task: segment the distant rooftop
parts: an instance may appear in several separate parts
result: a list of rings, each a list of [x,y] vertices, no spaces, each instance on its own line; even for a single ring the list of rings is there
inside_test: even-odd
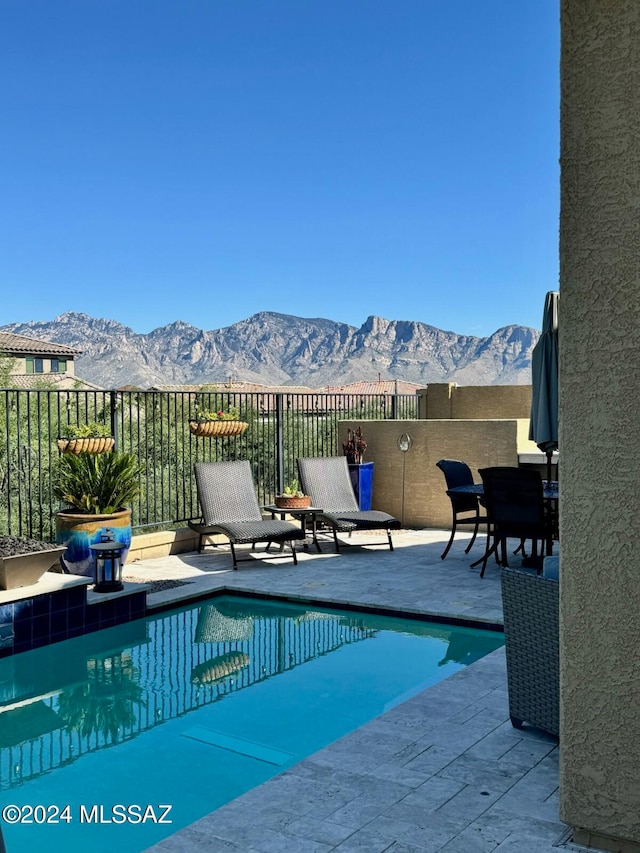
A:
[[[373,394],[414,394],[420,389],[425,387],[425,383],[419,384],[401,380],[386,380],[368,381],[364,380],[338,386],[327,386],[321,390],[327,393],[354,394],[370,395]]]
[[[49,356],[66,356],[71,357],[82,354],[82,351],[68,346],[25,336],[6,332],[0,332],[0,353],[8,355],[29,355],[33,354]]]
[[[166,384],[153,386],[150,390],[154,391],[177,392],[225,392],[304,394],[345,394],[349,395],[396,394],[415,394],[419,388],[425,388],[424,383],[420,384],[399,380],[381,380],[377,381],[360,381],[338,386],[325,386],[321,388],[311,388],[306,386],[284,385],[270,385],[238,381],[215,383],[191,384]]]

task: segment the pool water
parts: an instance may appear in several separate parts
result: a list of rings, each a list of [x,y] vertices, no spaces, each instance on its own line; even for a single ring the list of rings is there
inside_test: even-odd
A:
[[[328,610],[228,596],[182,608],[0,660],[0,789],[3,811],[0,822],[8,851],[141,851],[280,772],[390,708],[504,644],[502,633],[359,613]],[[30,822],[11,824],[17,814]]]

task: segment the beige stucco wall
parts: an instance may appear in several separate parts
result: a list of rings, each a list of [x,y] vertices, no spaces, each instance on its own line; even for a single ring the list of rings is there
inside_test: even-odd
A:
[[[198,537],[190,528],[181,528],[175,531],[166,531],[133,535],[131,545],[127,557],[127,566],[140,560],[146,560],[176,554],[197,551]],[[219,537],[219,541],[224,542],[228,541],[223,537]]]
[[[584,831],[578,839],[602,845],[608,836],[636,841],[634,847],[609,845],[608,849],[639,849],[640,835],[640,549],[638,453],[640,434],[638,399],[640,384],[640,10],[639,0],[562,0],[562,101],[560,271],[560,477],[562,484],[560,531],[562,554],[561,611],[561,818]]]
[[[460,386],[455,383],[435,383],[418,391],[419,417],[429,419],[481,419],[530,418],[532,391],[532,385],[477,386]]]
[[[368,421],[341,421],[340,434],[345,436],[347,428],[361,426],[368,445],[364,461],[374,461],[373,508],[383,510],[402,520],[404,475],[404,524],[409,527],[434,527],[451,528],[451,504],[445,493],[445,480],[435,463],[442,458],[462,459],[468,463],[478,481],[478,468],[493,465],[517,465],[517,446],[518,424],[517,420],[494,420],[490,421],[468,420],[412,420]],[[397,439],[405,432],[414,440],[411,448],[405,455],[397,448]]]

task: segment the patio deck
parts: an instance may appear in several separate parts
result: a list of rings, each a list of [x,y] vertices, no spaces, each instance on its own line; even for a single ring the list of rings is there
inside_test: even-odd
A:
[[[439,850],[445,853],[546,853],[560,849],[583,850],[569,840],[568,828],[558,818],[558,744],[553,738],[526,726],[518,732],[509,723],[504,649],[499,650],[407,701],[149,849],[157,853],[175,851],[269,851],[300,853],[311,851],[422,853]],[[245,563],[234,573],[227,549],[148,560],[126,566],[125,577],[188,581],[186,585],[149,594],[149,606],[158,607],[216,590],[241,591],[323,603],[360,606],[494,623],[502,621],[499,569],[491,562],[483,580],[468,565],[485,545],[480,536],[470,555],[464,555],[464,533],[458,537],[445,561],[439,559],[448,534],[438,530],[400,531],[394,538],[397,549],[357,547],[336,555],[326,543],[323,554],[300,552],[298,567],[287,562]],[[350,541],[376,542],[375,535],[361,534]]]

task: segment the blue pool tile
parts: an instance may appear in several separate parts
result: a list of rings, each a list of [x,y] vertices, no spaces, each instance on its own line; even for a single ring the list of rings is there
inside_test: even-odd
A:
[[[51,608],[51,595],[44,595],[42,596],[38,596],[33,599],[33,615],[36,616],[49,615]]]
[[[66,629],[62,632],[52,633],[50,639],[50,643],[55,643],[64,641],[68,639],[68,634]]]
[[[96,606],[99,608],[99,620],[101,623],[114,618],[116,614],[116,607],[117,599],[112,599],[107,601],[101,602]]]
[[[46,639],[50,636],[50,617],[49,614],[35,617],[32,621],[32,637],[39,640]]]
[[[51,621],[51,632],[52,636],[63,632],[66,633],[68,626],[68,614],[66,610],[62,611],[52,612],[50,617]]]
[[[14,622],[29,620],[33,617],[34,607],[34,599],[26,599],[14,603]]]
[[[13,624],[8,625],[7,624],[3,625],[0,625],[0,648],[13,647],[14,643],[14,631]]]
[[[67,609],[69,605],[68,602],[68,594],[66,590],[63,590],[52,593],[51,598],[51,613],[60,612]]]
[[[82,605],[68,609],[67,613],[68,621],[68,629],[84,628],[85,620],[85,609]]]
[[[14,620],[14,631],[16,646],[26,641],[31,642],[33,621],[31,618],[27,619],[22,618]]]
[[[71,608],[85,605],[86,599],[86,586],[80,586],[74,587],[68,590],[68,607]]]
[[[0,625],[12,624],[14,616],[14,603],[0,605]]]

